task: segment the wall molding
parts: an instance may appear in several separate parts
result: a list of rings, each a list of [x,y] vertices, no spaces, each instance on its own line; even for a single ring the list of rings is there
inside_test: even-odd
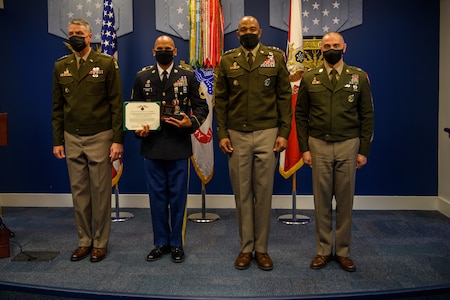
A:
[[[436,196],[355,196],[354,207],[355,210],[437,210],[450,218],[450,201]],[[72,207],[71,194],[19,193],[0,193],[0,205],[4,207]],[[119,197],[120,208],[149,208],[148,194],[120,194]],[[206,195],[206,209],[235,208],[234,197],[231,195]],[[273,209],[292,209],[292,195],[273,195]],[[298,210],[304,209],[309,210],[314,208],[312,195],[296,195],[296,206]],[[188,208],[202,208],[202,196],[192,194],[188,196]],[[115,208],[115,195],[112,193],[112,207]]]

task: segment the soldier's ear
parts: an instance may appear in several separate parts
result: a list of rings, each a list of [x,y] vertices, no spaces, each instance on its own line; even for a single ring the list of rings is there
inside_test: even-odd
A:
[[[173,53],[174,56],[177,56],[177,48],[174,48]]]

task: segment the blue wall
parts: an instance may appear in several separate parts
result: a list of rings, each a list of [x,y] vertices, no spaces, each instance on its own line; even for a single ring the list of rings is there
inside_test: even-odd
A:
[[[344,60],[351,65],[356,65],[368,72],[372,84],[375,108],[375,139],[368,165],[358,172],[357,183],[357,195],[437,195],[438,97],[439,1],[399,0],[365,0],[363,7],[363,25],[342,32],[348,45]],[[0,35],[2,42],[0,49],[0,112],[7,112],[9,120],[9,145],[0,149],[0,193],[66,193],[70,192],[65,161],[54,159],[52,151],[51,106],[52,71],[54,60],[68,52],[62,39],[47,33],[47,1],[43,0],[28,1],[5,1],[5,9],[0,11]],[[154,63],[151,51],[154,39],[162,33],[156,31],[154,20],[154,1],[144,0],[133,0],[134,28],[132,33],[119,38],[119,61],[125,98],[129,97],[135,74],[141,67]],[[120,182],[121,193],[146,193],[143,175],[142,159],[138,153],[139,145],[132,133],[126,133],[125,145],[124,172]],[[287,33],[269,26],[269,0],[245,0],[245,13],[257,17],[263,30],[262,43],[285,48]],[[206,187],[208,194],[231,194],[226,157],[219,151],[215,139],[215,174],[212,180]],[[311,194],[311,172],[306,165],[298,171],[297,194]],[[277,170],[274,194],[291,194],[292,186],[291,180],[282,179]],[[179,59],[189,60],[188,42],[175,37]],[[191,177],[190,194],[200,194],[201,184],[194,172]],[[234,32],[225,36],[225,49],[237,47],[238,41]]]

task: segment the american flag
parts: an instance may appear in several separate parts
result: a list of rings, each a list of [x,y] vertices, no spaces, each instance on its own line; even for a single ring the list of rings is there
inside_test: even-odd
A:
[[[103,5],[103,14],[101,34],[101,39],[102,53],[107,54],[113,56],[117,56],[117,36],[115,28],[115,21],[113,5],[112,0],[104,0]]]

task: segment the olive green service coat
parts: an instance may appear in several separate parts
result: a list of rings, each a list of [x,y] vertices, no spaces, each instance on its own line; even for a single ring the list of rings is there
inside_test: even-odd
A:
[[[53,108],[52,112],[53,146],[64,145],[64,130],[71,134],[84,135],[92,135],[109,129],[113,130],[113,143],[123,144],[123,98],[118,64],[113,57],[91,51],[84,65],[77,69],[77,62],[74,54],[64,56],[55,62],[53,77]]]
[[[374,125],[374,112],[368,75],[362,69],[344,64],[342,73],[336,87],[333,89],[324,65],[312,69],[304,74],[300,85],[295,114],[298,137],[301,152],[309,151],[308,136],[331,142],[337,142],[359,137],[360,141],[359,153],[369,157],[373,137]]]
[[[247,132],[279,127],[279,136],[288,139],[292,115],[290,102],[292,96],[288,73],[283,51],[274,47],[267,47],[261,44],[250,70],[242,47],[227,51],[222,57],[215,79],[215,109],[218,128],[218,140],[228,137],[228,129]]]

